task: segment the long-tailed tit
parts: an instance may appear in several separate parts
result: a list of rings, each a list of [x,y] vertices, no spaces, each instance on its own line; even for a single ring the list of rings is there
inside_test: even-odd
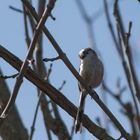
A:
[[[82,49],[79,53],[80,61],[80,69],[79,73],[83,79],[84,79],[86,83],[90,88],[94,88],[98,86],[101,83],[103,76],[104,71],[102,62],[101,61],[98,57],[95,51],[90,48],[84,48],[86,49]],[[82,118],[84,111],[85,99],[87,94],[88,94],[82,85],[79,82],[80,97],[79,106],[75,122],[75,132],[77,133],[79,130],[81,133],[82,129]]]

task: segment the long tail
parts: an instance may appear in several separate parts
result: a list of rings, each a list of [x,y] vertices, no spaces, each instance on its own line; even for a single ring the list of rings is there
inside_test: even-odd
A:
[[[82,132],[82,119],[84,111],[85,100],[86,94],[82,92],[81,91],[80,98],[80,106],[79,106],[76,118],[75,123],[75,133],[79,132],[78,131]]]

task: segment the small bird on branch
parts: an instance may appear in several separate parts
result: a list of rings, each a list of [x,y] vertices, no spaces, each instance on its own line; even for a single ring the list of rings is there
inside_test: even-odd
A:
[[[85,80],[86,84],[91,88],[96,88],[101,82],[103,78],[103,76],[104,70],[103,65],[101,61],[94,50],[90,48],[84,48],[86,49],[82,49],[79,53],[80,61],[80,69],[79,73],[81,77]],[[82,132],[82,118],[84,111],[85,101],[87,93],[88,94],[84,87],[79,83],[78,86],[79,84],[80,95],[79,106],[75,122],[75,133],[79,132],[78,131]]]

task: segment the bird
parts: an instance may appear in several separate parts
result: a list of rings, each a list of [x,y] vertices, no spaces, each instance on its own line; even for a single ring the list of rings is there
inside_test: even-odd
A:
[[[90,87],[92,89],[97,87],[98,86],[99,86],[102,81],[104,72],[104,69],[102,61],[99,58],[97,54],[94,49],[89,48],[85,48],[81,50],[80,50],[79,54],[80,60],[80,64],[79,73],[80,75],[83,79],[89,88]],[[87,94],[88,94],[84,87],[79,83],[78,83],[80,94],[79,105],[75,121],[75,133],[79,132],[78,131],[82,132],[82,119],[84,111],[85,101]]]

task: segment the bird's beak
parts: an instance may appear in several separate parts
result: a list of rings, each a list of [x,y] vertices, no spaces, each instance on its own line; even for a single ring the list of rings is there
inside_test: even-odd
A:
[[[84,58],[86,54],[87,53],[83,52],[79,54],[80,59],[84,59]]]

